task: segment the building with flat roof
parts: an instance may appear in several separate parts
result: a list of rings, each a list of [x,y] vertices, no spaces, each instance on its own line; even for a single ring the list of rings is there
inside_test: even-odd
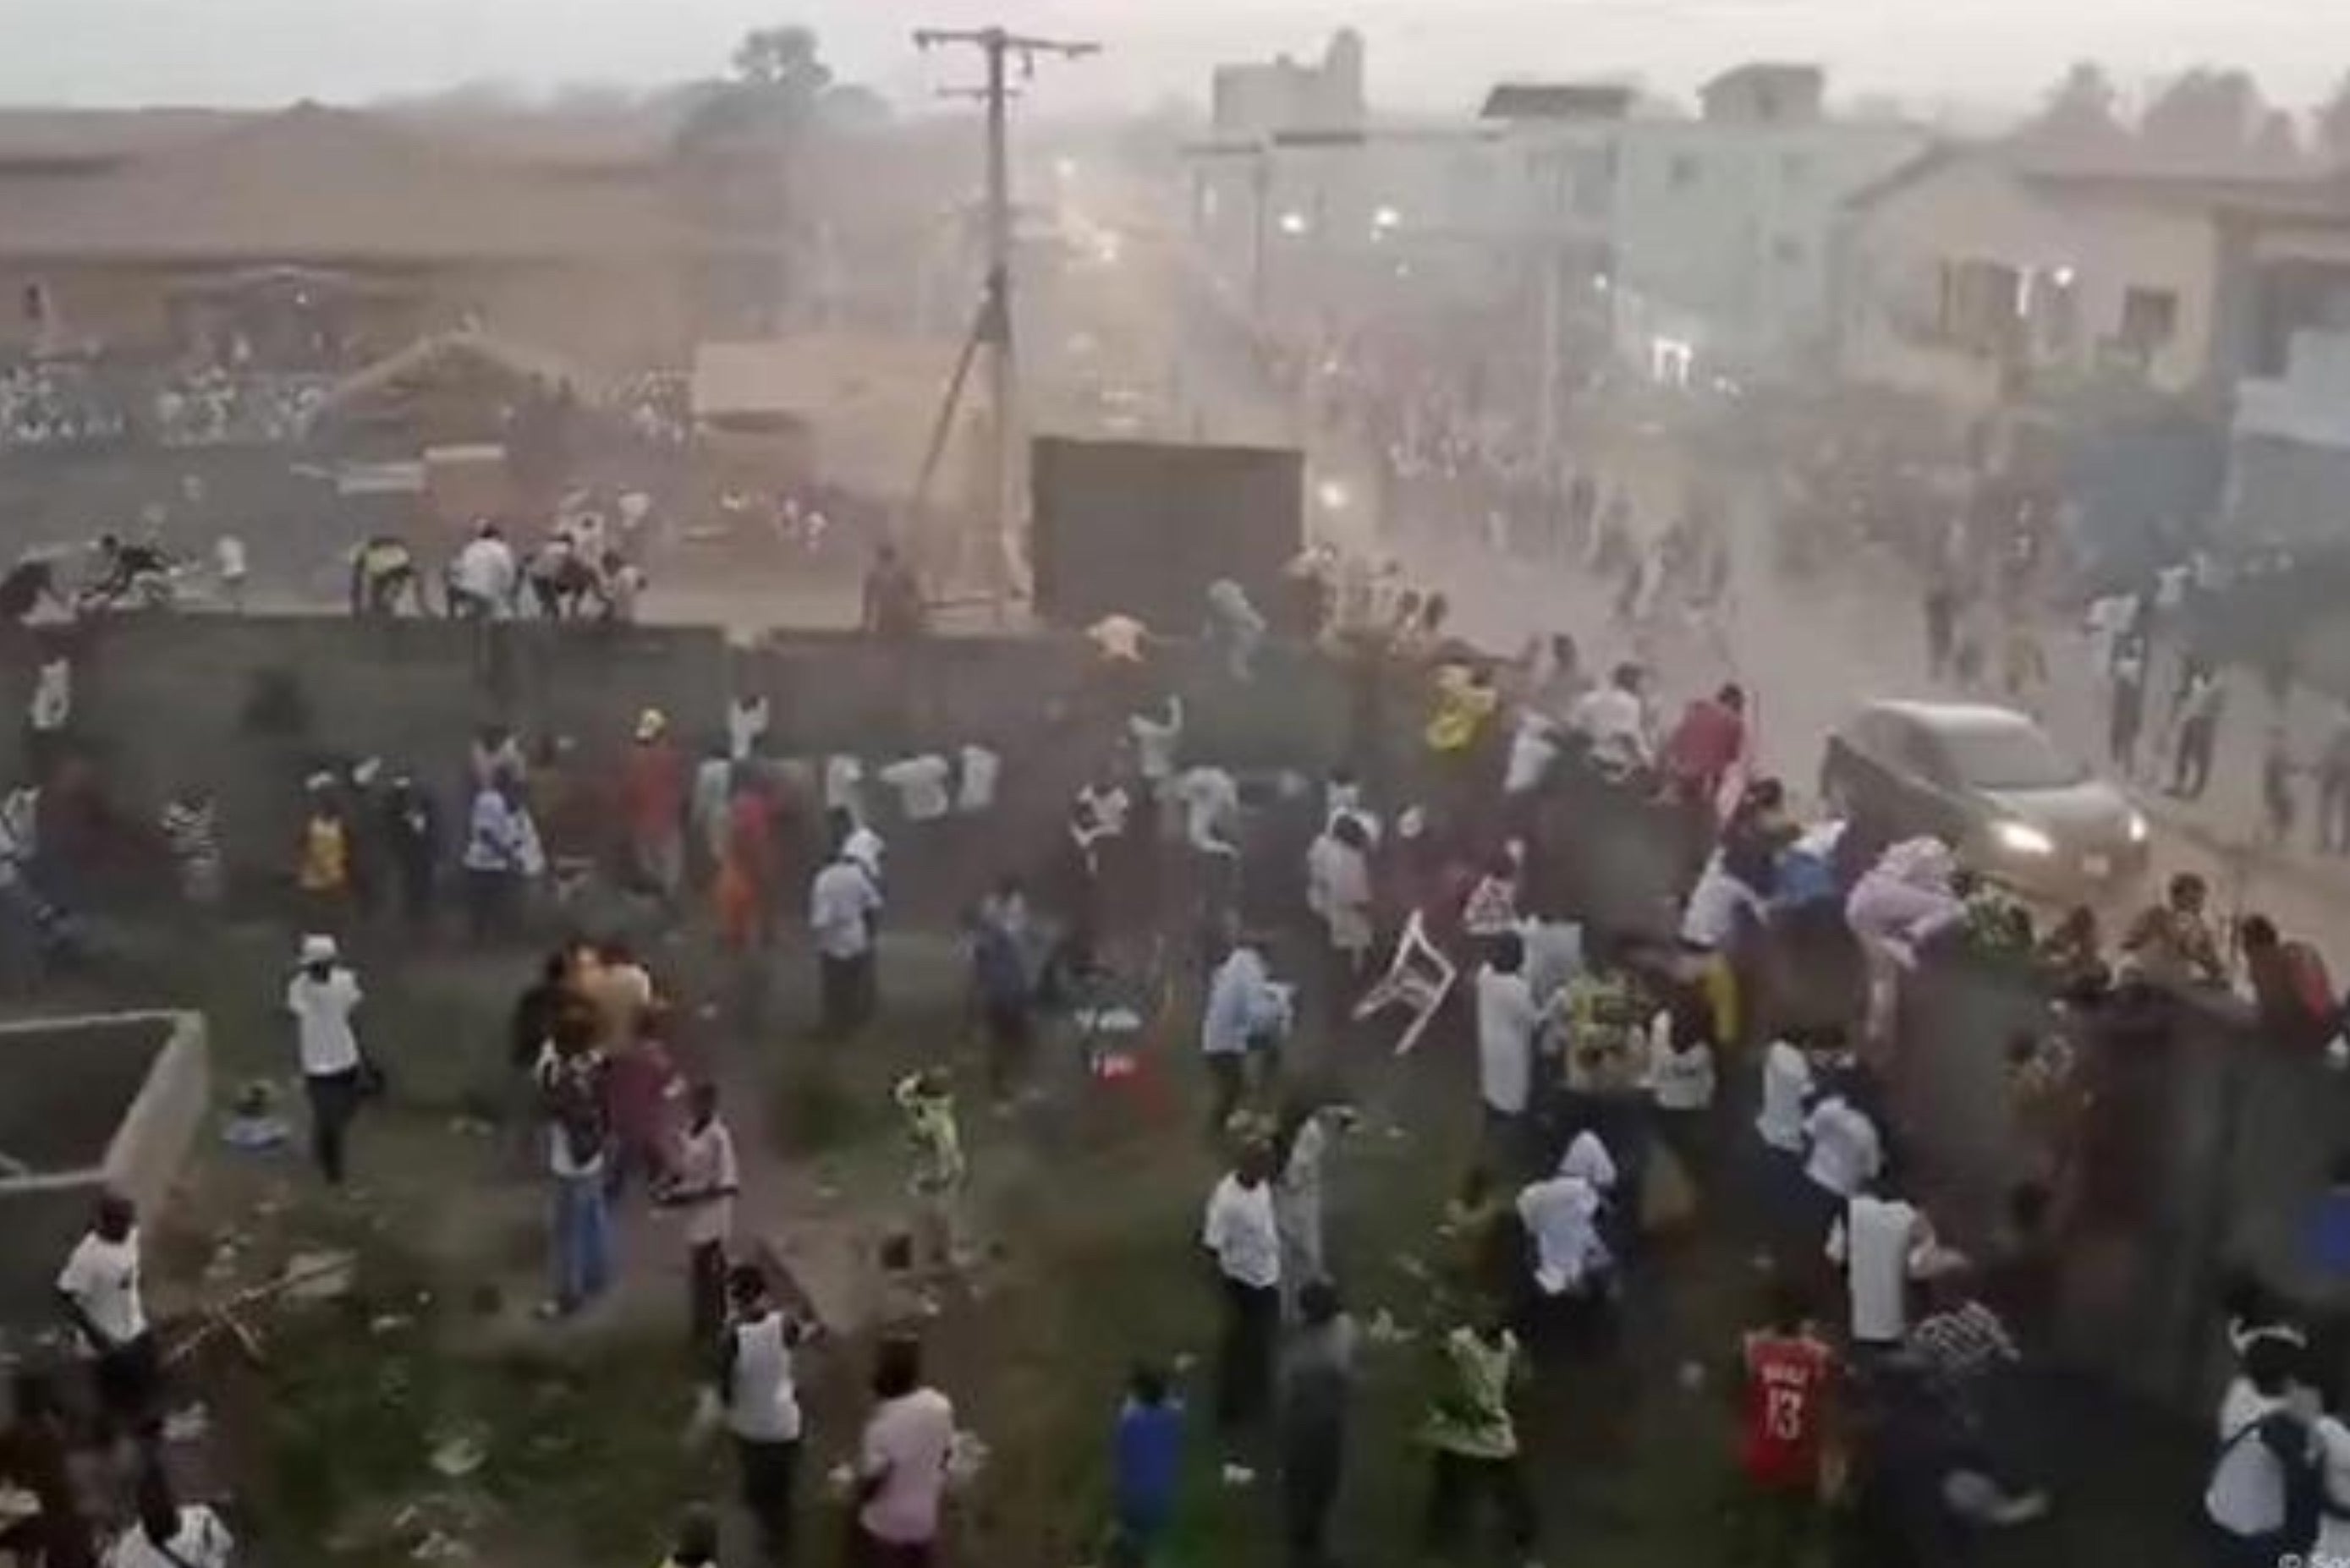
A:
[[[1212,126],[1218,139],[1265,140],[1286,131],[1359,130],[1366,122],[1364,47],[1359,34],[1344,28],[1332,36],[1320,61],[1307,64],[1284,54],[1271,61],[1230,64],[1216,67],[1212,77]]]

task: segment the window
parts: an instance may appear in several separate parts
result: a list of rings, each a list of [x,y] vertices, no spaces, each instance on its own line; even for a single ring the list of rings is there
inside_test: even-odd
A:
[[[1994,357],[2013,351],[2018,347],[2019,330],[2023,321],[2024,275],[2017,269],[1995,262],[1967,260],[1941,264],[1936,337],[1951,347]]]
[[[1976,788],[2020,790],[2066,788],[2080,783],[2085,776],[2081,767],[2058,753],[2045,734],[2033,725],[2013,723],[1949,728],[1941,733],[1939,749],[1948,749],[1950,771],[1962,782]]]
[[[2131,286],[2126,290],[2118,337],[2123,347],[2140,352],[2152,352],[2168,345],[2177,335],[2178,298],[2175,291]]]
[[[1702,172],[1701,160],[1691,154],[1681,153],[1672,155],[1668,165],[1668,182],[1672,189],[1684,190],[1695,187],[1700,182]]]
[[[1774,239],[1772,244],[1772,257],[1779,266],[1791,268],[1802,265],[1805,260],[1806,249],[1801,239],[1793,236],[1782,235]]]
[[[1920,727],[1903,723],[1897,732],[1897,742],[1890,757],[1895,765],[1908,775],[1935,784],[1947,784],[1950,779],[1950,768],[1942,749],[1932,736]]]
[[[1791,188],[1803,186],[1809,181],[1812,171],[1812,158],[1806,153],[1791,151],[1781,155],[1781,178],[1783,184]]]

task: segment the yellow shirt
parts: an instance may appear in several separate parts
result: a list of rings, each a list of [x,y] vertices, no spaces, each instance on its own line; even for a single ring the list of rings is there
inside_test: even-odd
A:
[[[297,877],[298,887],[305,892],[329,893],[343,891],[348,885],[348,845],[346,826],[337,817],[319,815],[311,816],[305,826]]]
[[[1467,668],[1455,664],[1443,666],[1436,674],[1436,705],[1424,735],[1429,749],[1441,753],[1455,753],[1466,750],[1474,742],[1482,725],[1498,709],[1499,692],[1493,686],[1472,683]]]

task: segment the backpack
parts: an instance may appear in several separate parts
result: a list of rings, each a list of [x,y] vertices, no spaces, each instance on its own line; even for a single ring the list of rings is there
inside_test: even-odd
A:
[[[2282,1471],[2284,1508],[2279,1543],[2288,1555],[2299,1553],[2315,1542],[2326,1516],[2343,1517],[2350,1513],[2328,1495],[2323,1464],[2309,1423],[2288,1410],[2277,1409],[2241,1427],[2222,1443],[2211,1467],[2214,1480],[2230,1456],[2245,1442],[2256,1439],[2267,1448]]]

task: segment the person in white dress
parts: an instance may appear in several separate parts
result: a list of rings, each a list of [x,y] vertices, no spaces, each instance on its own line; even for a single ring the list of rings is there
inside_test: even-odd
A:
[[[160,1467],[149,1466],[138,1487],[139,1519],[115,1539],[105,1556],[105,1568],[231,1568],[235,1542],[212,1508],[202,1504],[180,1505]]]
[[[1284,1105],[1274,1141],[1275,1178],[1272,1187],[1274,1215],[1281,1245],[1280,1282],[1285,1318],[1295,1318],[1299,1292],[1307,1284],[1329,1279],[1324,1246],[1324,1173],[1334,1134],[1351,1125],[1354,1114],[1345,1106],[1320,1104],[1305,1096],[1295,1096]]]
[[[2320,1529],[2309,1560],[2314,1563],[2350,1563],[2350,1422],[2345,1421],[2345,1391],[2337,1386],[2326,1390],[2325,1407],[2313,1427],[2321,1488]]]

